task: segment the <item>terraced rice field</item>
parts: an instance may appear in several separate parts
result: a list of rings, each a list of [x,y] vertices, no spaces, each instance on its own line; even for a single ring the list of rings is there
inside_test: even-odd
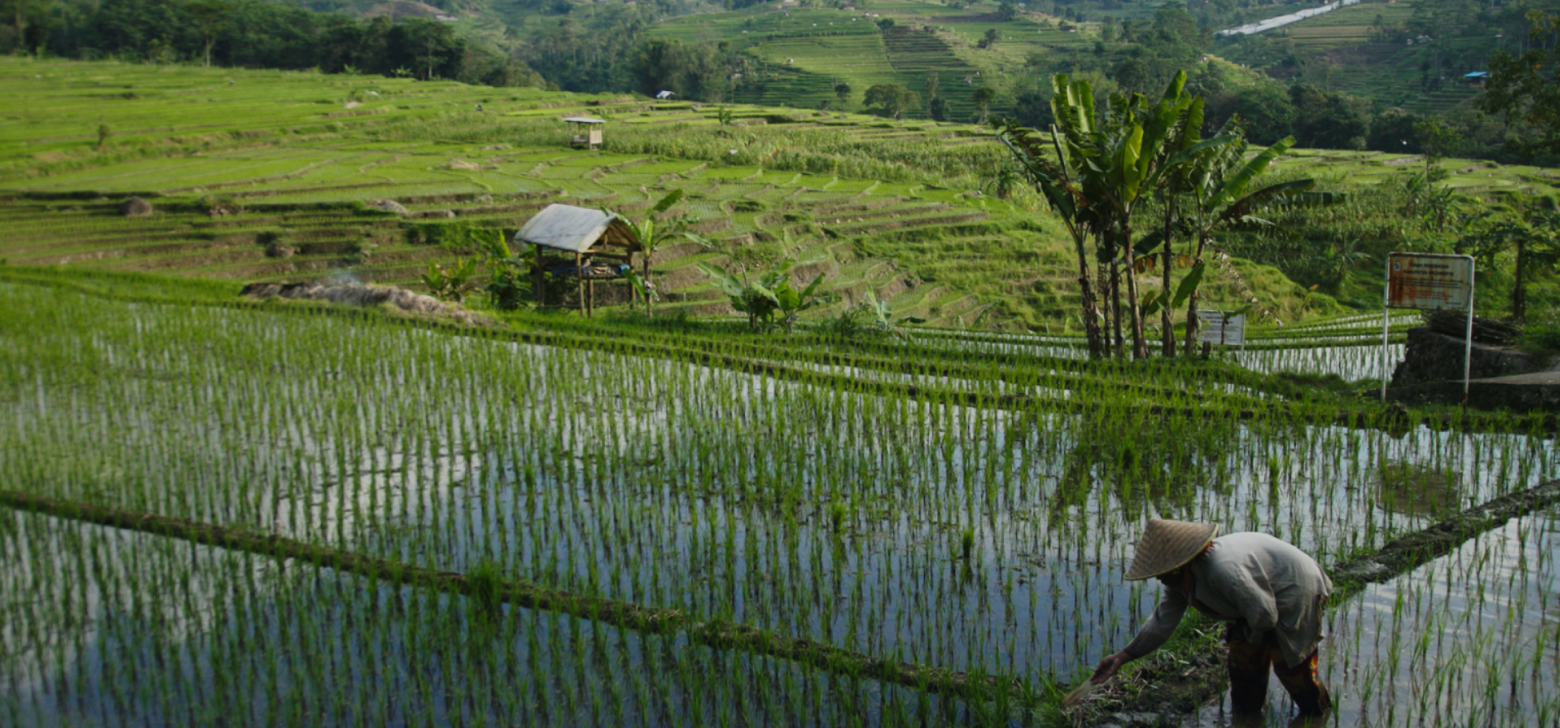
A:
[[[698,315],[726,311],[724,300],[694,267],[700,261],[762,266],[789,256],[805,270],[824,273],[845,306],[871,291],[901,312],[952,327],[979,325],[1048,331],[1074,307],[1064,235],[1031,195],[1000,201],[982,187],[981,169],[994,168],[1003,152],[983,130],[968,125],[909,122],[761,107],[737,107],[734,126],[720,127],[714,108],[612,96],[591,97],[346,77],[89,64],[9,62],[6,84],[26,100],[9,111],[0,166],[0,258],[19,265],[62,265],[108,271],[148,271],[253,281],[322,276],[341,269],[363,279],[411,285],[428,266],[471,254],[470,235],[507,234],[552,201],[606,207],[632,215],[674,188],[688,194],[674,214],[693,213],[712,247],[679,244],[657,254],[669,305]],[[1390,180],[1418,159],[1384,154],[1299,151],[1280,161],[1281,172],[1315,175],[1345,186]],[[1450,161],[1452,186],[1488,198],[1547,184],[1552,171]],[[963,68],[935,33],[895,29],[883,57],[951,64],[917,69],[938,72],[946,90]],[[560,117],[590,113],[610,118],[606,151],[569,150]],[[1269,292],[1283,321],[1305,318],[1300,288],[1286,282]],[[123,219],[117,205],[132,193],[150,198],[159,212],[148,218]],[[1208,285],[1214,297],[1237,294],[1242,279],[1221,273]],[[397,217],[363,209],[366,200],[399,200],[410,212]],[[836,43],[880,43],[875,33],[825,37]],[[97,150],[99,116],[112,121],[104,147]],[[608,283],[601,294],[608,304],[627,295]],[[1237,262],[1239,276],[1276,276]],[[954,171],[929,174],[928,158]]]
[[[115,119],[110,155],[92,153],[94,137],[84,133],[42,138],[35,132],[12,137],[10,170],[0,186],[0,213],[10,222],[0,234],[0,258],[17,265],[66,265],[108,271],[153,271],[247,280],[286,280],[345,268],[361,279],[411,285],[430,263],[446,263],[464,252],[439,243],[444,230],[476,229],[508,234],[540,208],[555,201],[634,212],[675,188],[689,195],[675,211],[705,219],[696,227],[715,247],[673,246],[657,262],[673,306],[704,315],[728,309],[692,265],[704,259],[725,263],[734,248],[774,260],[787,256],[828,275],[831,288],[853,302],[867,292],[950,325],[980,306],[969,291],[925,283],[892,262],[861,254],[859,241],[883,235],[955,240],[982,235],[1002,236],[1022,210],[1009,203],[969,196],[970,189],[765,169],[781,148],[756,136],[783,120],[786,133],[817,131],[865,143],[895,145],[968,141],[992,144],[983,132],[962,126],[908,125],[830,116],[783,118],[761,108],[742,110],[732,139],[713,139],[737,152],[716,163],[651,154],[572,151],[559,118],[571,114],[610,115],[623,135],[686,127],[718,128],[712,109],[602,97],[539,96],[528,91],[497,99],[490,90],[331,79],[316,84],[299,75],[252,74],[230,87],[221,71],[128,69],[115,88],[136,87],[129,112]],[[62,64],[16,82],[35,93],[53,88],[57,128],[86,130],[108,76],[91,67]],[[387,140],[380,137],[452,113],[502,129],[513,126],[517,144]],[[307,124],[230,128],[224,109],[248,109],[258,98],[253,87],[277,88],[273,107],[291,109],[288,121]],[[159,210],[149,218],[125,219],[117,206],[131,194],[149,198]],[[188,98],[197,114],[167,127],[166,98]],[[410,209],[404,218],[363,209],[365,200],[394,199]],[[15,109],[13,133],[43,122],[37,108]],[[280,237],[291,249],[281,256],[267,243]],[[627,293],[607,286],[607,301]],[[875,34],[830,38],[879,40]],[[141,95],[159,102],[136,105]],[[471,108],[485,101],[482,117]]]
[[[904,341],[838,366],[804,366],[806,351],[729,338],[701,343],[655,333],[523,343],[496,329],[438,333],[396,319],[107,300],[60,288],[0,282],[3,403],[0,436],[5,502],[53,514],[0,513],[5,593],[30,595],[0,603],[7,638],[0,650],[0,712],[14,725],[263,724],[269,725],[708,724],[1020,725],[1061,721],[1055,684],[1078,680],[1104,652],[1124,644],[1156,601],[1157,589],[1119,579],[1145,518],[1166,515],[1279,534],[1331,565],[1466,507],[1559,476],[1554,441],[1522,420],[1495,418],[1473,433],[1390,425],[1372,413],[1345,427],[1301,398],[1269,411],[1270,383],[1228,370],[1134,374],[1078,366],[1056,357],[989,353],[976,358]],[[1556,710],[1549,614],[1501,626],[1469,600],[1439,607],[1443,588],[1544,606],[1555,565],[1541,515],[1519,520],[1451,557],[1335,608],[1326,653],[1342,716],[1396,714],[1406,702],[1454,706],[1446,725],[1476,713],[1499,725],[1526,725]],[[1502,653],[1501,671],[1470,681],[1398,682],[1399,666],[1412,661],[1439,677],[1475,672]],[[757,346],[776,367],[764,373],[717,364]],[[200,545],[175,534],[192,523],[221,529]],[[1290,708],[1275,696],[1271,719],[1285,721]],[[105,524],[108,511],[141,515]]]
[[[1370,378],[1378,320],[1369,315],[1255,324],[1251,344],[1206,362],[1083,362],[1065,317],[1023,318],[1073,307],[1060,231],[1022,195],[1003,201],[974,188],[1002,153],[975,127],[737,106],[727,126],[710,106],[342,77],[0,59],[0,85],[16,97],[0,133],[0,474],[0,723],[19,726],[1046,725],[1113,721],[1112,710],[1161,701],[1160,676],[1200,667],[1217,648],[1210,623],[1193,622],[1117,694],[1066,714],[1059,696],[1138,629],[1160,592],[1120,578],[1147,518],[1173,517],[1277,534],[1334,567],[1487,501],[1524,493],[1560,475],[1553,419],[1396,412],[1259,373],[1279,369]],[[516,312],[498,325],[465,326],[331,306],[239,300],[239,282],[349,275],[395,282],[469,252],[469,236],[509,233],[538,208],[556,200],[638,214],[673,189],[711,244],[677,243],[656,260],[668,310],[713,315],[730,310],[694,264],[767,265],[787,256],[850,302],[873,295],[943,327],[850,342],[804,327],[791,337],[754,333],[720,323]],[[1341,575],[1323,654],[1342,720],[1367,724],[1534,725],[1557,715],[1552,512],[1536,507],[1475,529],[1445,554],[1370,584]],[[1306,152],[1286,170],[1390,172],[1394,158]],[[1460,173],[1470,191],[1495,196],[1547,173],[1512,167]],[[569,150],[563,115],[608,117],[606,149]],[[1189,691],[1164,720],[1223,721]],[[135,193],[157,212],[124,218],[118,204]],[[1285,282],[1279,273],[1237,261],[1230,270]],[[1291,710],[1275,689],[1268,720],[1285,723]],[[1208,281],[1209,304],[1231,293],[1232,280]],[[405,204],[405,215],[368,209],[381,198]],[[965,330],[989,322],[1046,334]],[[1415,321],[1390,321],[1394,340]]]
[[[1423,167],[1423,157],[1379,152],[1356,152],[1336,150],[1296,150],[1275,164],[1275,169],[1287,173],[1313,175],[1322,178],[1347,176],[1350,183],[1359,185],[1378,184],[1416,165]],[[1508,165],[1476,160],[1449,160],[1443,166],[1451,173],[1445,183],[1467,195],[1492,200],[1510,192],[1528,193],[1550,185],[1556,174],[1553,169],[1521,165]]]
[[[928,79],[932,73],[937,74],[941,93],[949,102],[951,120],[968,120],[976,109],[970,97],[973,90],[985,83],[981,70],[957,56],[945,40],[935,33],[927,33],[918,29],[896,27],[885,35],[885,47],[890,61],[897,72],[912,80],[907,86],[929,100]]]
[[[261,191],[241,182],[244,191],[231,194],[244,212],[214,217],[196,203],[169,203],[162,214],[128,222],[118,214],[118,199],[133,193],[157,192],[156,179],[189,181],[192,169],[232,169],[228,178],[242,179],[245,168],[269,167],[272,154],[288,159],[294,151],[250,150],[208,155],[196,163],[165,166],[161,161],[130,164],[135,171],[96,180],[100,198],[79,201],[50,196],[48,188],[0,202],[0,214],[12,222],[0,239],[0,255],[19,265],[68,265],[105,270],[169,271],[246,280],[282,280],[348,265],[362,279],[409,284],[433,261],[446,262],[454,253],[406,233],[417,226],[463,225],[510,232],[547,204],[560,202],[633,211],[653,201],[646,188],[687,190],[689,197],[680,209],[705,218],[698,230],[729,245],[768,243],[785,247],[793,258],[830,274],[841,292],[858,299],[867,288],[892,301],[908,280],[887,261],[857,260],[850,239],[890,232],[901,234],[958,226],[969,236],[993,218],[989,212],[966,204],[962,193],[906,184],[842,181],[838,178],[767,172],[759,167],[711,167],[699,162],[658,162],[648,157],[565,151],[508,158],[503,150],[403,149],[393,153],[366,154],[349,144],[311,146],[310,154],[335,156],[347,163],[321,165]],[[721,250],[684,245],[667,251],[657,269],[674,292],[671,303],[705,314],[724,310],[724,297],[705,287],[692,265],[701,260],[727,261]],[[368,196],[397,199],[411,210],[405,218],[360,209],[352,204]],[[283,233],[296,252],[281,258],[266,251],[266,233]],[[54,184],[74,191],[92,171],[64,175]],[[436,169],[453,158],[479,165],[481,169],[447,172]],[[342,168],[366,161],[374,166],[366,173]],[[939,304],[941,296],[921,302],[923,311]]]
[[[768,75],[739,80],[735,94],[738,101],[772,105],[783,102],[794,107],[817,108],[823,101],[840,108],[832,88],[841,81],[853,86],[851,109],[860,109],[861,95],[874,84],[899,83],[922,95],[922,108],[905,113],[907,118],[928,118],[930,74],[937,74],[940,95],[950,103],[949,120],[969,121],[977,111],[970,94],[979,86],[993,86],[1009,97],[1033,80],[1028,58],[1035,53],[1059,57],[1093,46],[1093,35],[1057,30],[1049,16],[1027,15],[1008,22],[998,18],[993,6],[977,5],[964,8],[917,0],[901,0],[860,8],[853,12],[769,6],[675,18],[659,24],[651,32],[658,37],[714,42],[720,40],[767,63]],[[995,28],[1005,39],[989,50],[975,47],[986,31]],[[882,31],[874,24],[881,18],[895,19],[896,26]]]

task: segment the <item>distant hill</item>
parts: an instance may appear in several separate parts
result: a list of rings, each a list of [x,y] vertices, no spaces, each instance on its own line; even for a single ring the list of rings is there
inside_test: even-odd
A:
[[[1463,78],[1468,73],[1486,70],[1489,56],[1502,48],[1516,52],[1527,39],[1522,14],[1527,7],[1455,5],[1439,0],[1403,0],[1389,3],[1369,2],[1341,8],[1260,34],[1220,40],[1215,47],[1217,53],[1286,81],[1302,81],[1325,89],[1343,91],[1372,100],[1385,107],[1398,107],[1417,113],[1446,113],[1463,109],[1480,89]]]

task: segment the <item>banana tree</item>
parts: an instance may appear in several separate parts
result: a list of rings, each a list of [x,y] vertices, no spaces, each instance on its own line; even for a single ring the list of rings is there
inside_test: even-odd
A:
[[[521,307],[532,284],[527,283],[528,272],[536,270],[541,264],[539,248],[535,246],[524,246],[519,254],[512,253],[503,235],[499,232],[488,245],[484,255],[484,267],[489,278],[483,287],[492,305],[501,310],[515,310]],[[530,292],[538,296],[543,295],[543,290]]]
[[[430,262],[427,273],[420,276],[422,282],[432,296],[442,301],[463,302],[465,294],[475,287],[475,283],[471,280],[477,271],[477,263],[476,259],[464,260],[457,258],[453,266],[449,267]]]
[[[1280,182],[1249,192],[1248,188],[1274,161],[1294,145],[1294,137],[1286,137],[1248,159],[1249,144],[1245,141],[1242,122],[1233,116],[1222,128],[1219,136],[1236,136],[1237,143],[1200,149],[1186,171],[1185,185],[1190,194],[1190,203],[1186,220],[1196,244],[1193,260],[1193,267],[1204,265],[1203,255],[1216,230],[1254,219],[1251,214],[1263,206],[1311,189],[1316,185],[1312,178]],[[1198,287],[1194,285],[1187,298],[1186,350],[1191,351],[1196,344]]]
[[[863,306],[873,318],[873,323],[877,330],[883,332],[891,334],[902,339],[908,339],[909,335],[901,327],[906,324],[921,324],[926,322],[926,318],[911,316],[894,317],[891,305],[888,301],[880,301],[869,287],[865,292]]]
[[[794,325],[802,312],[820,306],[835,302],[838,298],[833,294],[820,293],[818,289],[824,278],[824,273],[819,273],[804,290],[798,291],[791,287],[789,279],[784,280],[775,292],[780,311],[783,315],[781,323],[787,334],[792,333]]]
[[[801,313],[818,306],[825,305],[836,299],[830,294],[818,292],[825,275],[820,273],[803,289],[798,291],[791,285],[790,272],[793,262],[788,259],[775,269],[756,278],[750,278],[746,272],[734,275],[718,265],[706,262],[697,263],[697,268],[711,278],[728,297],[734,310],[747,315],[750,329],[771,324],[777,311],[781,315],[780,324],[789,335]]]
[[[1208,140],[1201,139],[1201,128],[1204,122],[1204,98],[1196,96],[1179,117],[1169,139],[1163,146],[1162,153],[1167,159],[1161,165],[1160,197],[1164,205],[1163,226],[1158,232],[1162,246],[1162,262],[1160,300],[1162,354],[1168,357],[1175,356],[1175,339],[1173,335],[1172,306],[1169,299],[1171,288],[1171,271],[1175,260],[1172,245],[1176,228],[1175,214],[1181,196],[1187,191],[1190,164],[1200,154],[1236,143],[1237,137],[1222,134]],[[1144,317],[1152,316],[1152,312],[1144,311]]]
[[[1079,179],[1084,196],[1105,208],[1096,216],[1105,236],[1110,238],[1112,289],[1118,291],[1117,273],[1124,268],[1134,358],[1148,357],[1135,270],[1132,217],[1144,194],[1163,187],[1191,161],[1198,151],[1229,143],[1221,137],[1200,142],[1196,137],[1202,118],[1202,103],[1185,90],[1186,73],[1178,72],[1158,101],[1150,105],[1142,94],[1112,96],[1102,117],[1094,109],[1092,92],[1085,81],[1070,81],[1061,73],[1052,80],[1058,92],[1052,102],[1061,137],[1066,143],[1073,178]]]
[[[642,249],[642,271],[636,275],[629,269],[624,276],[645,301],[647,318],[653,317],[653,301],[656,297],[656,291],[651,280],[651,266],[653,254],[664,244],[672,240],[689,240],[706,246],[710,243],[692,231],[690,227],[698,222],[698,218],[685,214],[664,223],[658,223],[655,217],[674,207],[684,196],[684,190],[676,189],[659,200],[637,224],[625,216],[619,215],[634,230]]]
[[[1096,211],[1082,189],[1073,183],[1068,172],[1069,165],[1060,145],[1054,125],[1048,140],[1035,130],[1023,127],[1014,119],[1003,119],[998,124],[997,138],[1005,145],[1013,156],[1017,169],[1046,201],[1048,205],[1062,220],[1072,240],[1077,261],[1081,296],[1082,318],[1091,359],[1105,356],[1106,348],[1101,335],[1100,320],[1086,249],[1086,242],[1097,222]],[[1054,164],[1046,156],[1048,142],[1054,150],[1057,160]],[[1061,90],[1067,84],[1053,80]],[[1081,89],[1081,93],[1089,93],[1086,82]]]

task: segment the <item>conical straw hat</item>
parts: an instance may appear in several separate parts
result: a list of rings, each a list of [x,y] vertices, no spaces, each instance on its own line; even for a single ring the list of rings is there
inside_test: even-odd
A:
[[[1218,533],[1218,525],[1159,519],[1151,519],[1138,545],[1132,564],[1123,578],[1129,581],[1146,579],[1173,571],[1188,563],[1202,552]]]

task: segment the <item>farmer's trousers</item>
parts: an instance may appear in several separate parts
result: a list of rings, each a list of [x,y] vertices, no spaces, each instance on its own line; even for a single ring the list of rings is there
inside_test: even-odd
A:
[[[1318,655],[1315,651],[1299,665],[1290,668],[1286,663],[1274,633],[1270,631],[1264,634],[1260,642],[1255,644],[1246,641],[1244,628],[1236,622],[1226,625],[1226,641],[1228,648],[1228,665],[1233,713],[1258,713],[1266,702],[1270,666],[1303,715],[1319,715],[1331,707],[1330,694],[1318,678]]]

